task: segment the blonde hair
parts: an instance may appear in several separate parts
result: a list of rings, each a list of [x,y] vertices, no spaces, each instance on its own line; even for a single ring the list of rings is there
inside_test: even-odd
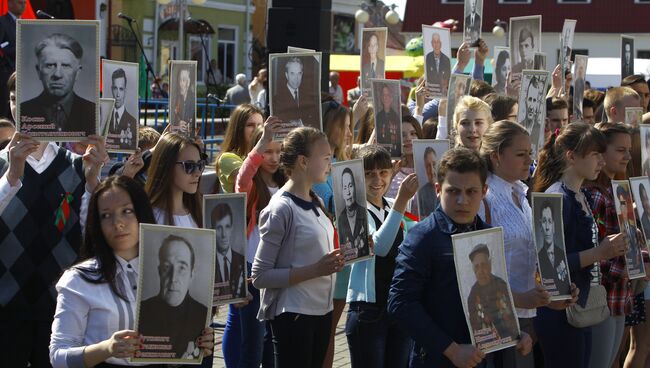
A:
[[[458,130],[459,119],[459,115],[469,110],[474,110],[482,112],[486,115],[486,119],[489,125],[493,124],[493,120],[490,106],[485,102],[478,98],[470,96],[465,96],[457,102],[454,110],[453,123],[455,129]]]
[[[607,90],[604,100],[604,106],[605,110],[608,120],[611,119],[610,112],[611,108],[617,106],[621,101],[627,97],[633,97],[640,101],[640,97],[636,91],[629,87],[624,86],[622,87],[613,87]]]

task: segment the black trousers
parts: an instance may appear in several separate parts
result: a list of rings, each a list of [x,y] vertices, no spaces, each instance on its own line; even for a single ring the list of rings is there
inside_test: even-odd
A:
[[[49,347],[52,321],[0,320],[0,359],[2,367],[23,368],[29,367],[34,368],[51,368],[49,357]]]
[[[322,316],[315,316],[292,313],[283,313],[275,317],[271,322],[275,359],[275,368],[321,368],[327,351],[331,332],[331,323],[332,317],[331,312]]]

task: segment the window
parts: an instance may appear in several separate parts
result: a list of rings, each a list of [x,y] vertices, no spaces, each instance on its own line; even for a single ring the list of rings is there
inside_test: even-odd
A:
[[[650,0],[635,0],[635,4],[650,4]]]
[[[650,59],[650,50],[637,50],[637,55],[636,57],[640,59]]]
[[[575,55],[584,55],[588,56],[589,54],[589,50],[587,49],[573,49],[571,52],[571,60],[575,60]],[[558,48],[556,56],[559,61],[559,59],[560,51]]]
[[[224,78],[224,83],[230,83],[233,81],[236,74],[237,56],[237,27],[221,26],[218,29],[218,68],[221,71]]]
[[[498,0],[499,4],[531,4],[532,2],[532,0]]]
[[[590,4],[591,2],[591,0],[557,0],[557,3],[560,4]]]
[[[190,36],[188,54],[189,52],[189,60],[197,60],[197,82],[205,83],[207,78],[207,62],[206,57],[208,58],[211,56],[205,54],[205,50],[210,50],[210,42],[211,40],[209,36],[203,36],[203,40],[201,40],[201,36]]]
[[[442,0],[442,4],[464,4],[464,0]]]

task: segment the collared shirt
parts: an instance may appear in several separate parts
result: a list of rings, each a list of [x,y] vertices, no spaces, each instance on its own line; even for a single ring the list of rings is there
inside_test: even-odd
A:
[[[74,93],[72,92],[59,100],[55,100],[49,97],[46,101],[48,104],[45,108],[46,117],[48,123],[53,122],[58,125],[58,129],[61,130],[66,122],[69,120],[74,100]]]
[[[300,95],[298,93],[298,89],[292,87],[288,84],[287,83],[287,88],[288,88],[291,94],[296,101],[300,101],[299,100]]]
[[[14,22],[19,18],[11,12],[9,10],[7,13],[13,18]]]
[[[512,291],[522,293],[535,288],[535,275],[537,258],[532,229],[532,210],[526,199],[527,186],[521,182],[510,183],[496,175],[490,173],[487,180],[488,189],[486,200],[490,208],[491,226],[503,226],[505,255],[509,281]],[[517,315],[521,318],[531,318],[536,316],[536,309],[517,309]],[[485,210],[481,202],[480,218],[485,218]],[[518,198],[521,208],[513,201],[513,194]]]
[[[83,352],[85,347],[105,340],[111,337],[115,331],[135,328],[135,315],[139,261],[138,257],[128,262],[116,255],[117,261],[115,279],[117,289],[125,294],[123,299],[114,293],[108,283],[93,284],[83,279],[82,272],[76,266],[66,271],[56,285],[56,289],[58,293],[50,343],[50,355],[53,368],[66,367],[83,367]],[[81,263],[78,267],[89,269],[98,269],[98,262],[95,258]],[[125,365],[144,365],[142,364],[129,363],[127,359],[109,358],[106,363]]]
[[[228,270],[230,274],[232,266],[232,251],[230,247],[229,247],[225,255],[217,251],[217,260],[219,268],[219,272],[222,276],[221,280],[223,281],[228,280],[230,279],[230,275],[224,275],[224,263],[227,259]]]
[[[114,126],[113,125],[113,130],[116,130],[119,125],[119,122],[125,111],[125,105],[123,104],[120,108],[116,108],[115,111],[115,112],[117,115],[117,119],[113,122]]]

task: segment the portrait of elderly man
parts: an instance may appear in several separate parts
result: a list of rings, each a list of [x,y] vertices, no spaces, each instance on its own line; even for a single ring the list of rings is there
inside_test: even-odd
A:
[[[54,131],[75,132],[84,132],[95,135],[95,103],[77,95],[74,90],[77,79],[82,69],[81,61],[83,56],[83,49],[79,42],[70,36],[62,33],[54,33],[41,40],[35,47],[36,64],[35,70],[43,88],[42,92],[36,97],[20,104],[21,116],[21,123],[44,124],[54,124]]]
[[[431,86],[433,93],[446,95],[450,76],[451,74],[451,65],[449,57],[442,52],[442,41],[439,33],[433,33],[431,40],[432,51],[427,54],[425,58],[426,76],[427,83]]]
[[[546,104],[545,93],[546,77],[538,75],[531,75],[527,82],[527,84],[525,79],[521,90],[525,92],[524,108],[521,112],[525,113],[524,119],[521,123],[530,134],[531,140],[533,147],[533,153],[536,154],[541,147],[537,147],[540,142],[540,135],[544,135],[543,124],[546,118],[542,115],[545,102]]]
[[[281,66],[277,69],[284,71],[279,78],[274,78],[275,85],[273,98],[274,110],[274,114],[281,118],[283,121],[287,122],[320,128],[318,113],[318,107],[315,101],[320,98],[314,95],[314,91],[310,90],[310,86],[314,81],[314,74],[310,63],[306,65],[306,61],[307,57],[300,57],[294,56],[287,59],[283,68]],[[307,79],[312,82],[307,84]]]
[[[472,287],[468,299],[468,306],[470,323],[474,332],[481,330],[489,329],[491,333],[496,333],[497,339],[510,337],[514,339],[518,336],[516,316],[512,307],[507,283],[502,279],[492,273],[492,262],[489,249],[486,244],[477,244],[469,255],[476,281]]]
[[[110,88],[112,96],[115,100],[114,112],[109,124],[108,137],[111,139],[112,143],[117,145],[121,149],[130,149],[134,148],[133,142],[137,137],[137,122],[134,116],[127,111],[125,104],[127,89],[127,77],[124,69],[118,68],[111,74],[111,84]]]
[[[176,75],[176,83],[174,83],[174,92],[175,96],[172,107],[174,111],[172,124],[174,125],[174,129],[186,134],[191,134],[190,129],[193,129],[196,117],[196,104],[194,80],[191,70],[192,66],[187,64],[179,64],[174,67],[179,69]]]
[[[341,181],[342,197],[345,207],[339,214],[337,218],[339,234],[339,243],[342,249],[353,249],[356,253],[356,257],[364,256],[368,254],[368,250],[363,248],[366,243],[368,221],[367,223],[367,209],[357,203],[357,194],[355,178],[351,169],[346,166],[341,175]]]
[[[380,108],[375,110],[377,134],[377,142],[388,149],[392,157],[401,156],[401,149],[398,137],[401,120],[399,115],[394,108],[394,101],[395,99],[389,85],[383,84],[380,89],[381,93],[374,100],[378,100]]]
[[[233,249],[233,214],[230,205],[226,203],[218,203],[212,211],[211,216],[212,226],[216,233],[216,245],[217,252],[215,280],[215,296],[225,296],[229,298],[241,298],[246,297],[246,288],[245,257]]]
[[[437,181],[437,154],[433,147],[426,147],[424,151],[424,167],[426,175],[426,183],[420,187],[417,193],[418,203],[418,207],[420,218],[427,216],[435,210],[437,203],[437,198],[435,188],[435,184]]]
[[[195,253],[190,243],[185,238],[175,235],[169,235],[163,241],[158,253],[158,271],[160,287],[158,295],[142,301],[139,314],[140,315],[139,332],[144,336],[161,336],[168,337],[176,359],[194,358],[193,354],[196,346],[195,341],[200,335],[205,326],[208,308],[190,295],[189,289],[195,275]]]

